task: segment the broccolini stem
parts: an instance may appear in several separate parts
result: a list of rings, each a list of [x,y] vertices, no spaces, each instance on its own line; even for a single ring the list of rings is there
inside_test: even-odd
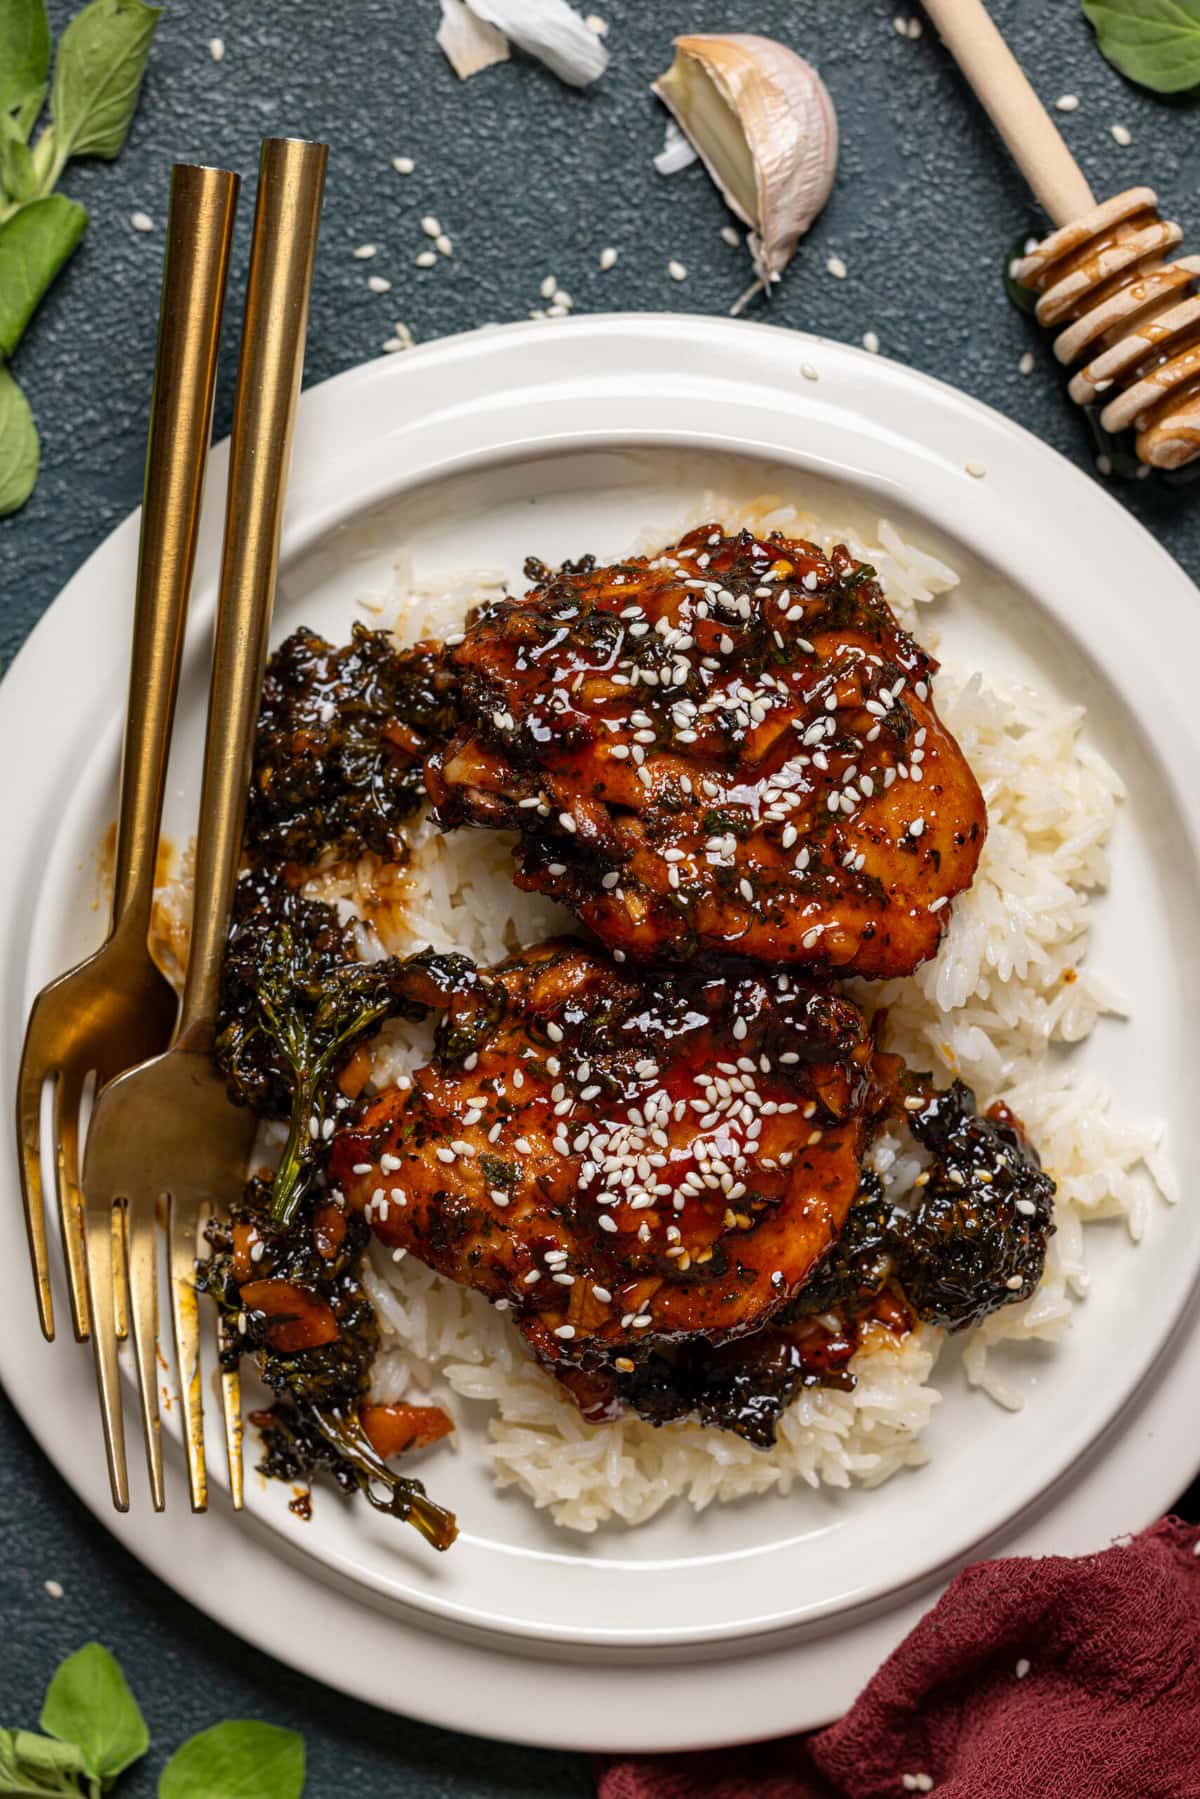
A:
[[[455,1516],[429,1498],[422,1482],[394,1474],[378,1455],[362,1428],[356,1412],[348,1413],[337,1407],[314,1406],[310,1409],[322,1432],[359,1476],[361,1489],[374,1507],[412,1524],[431,1545],[439,1550],[447,1550],[458,1536]],[[381,1499],[373,1489],[372,1482],[384,1486],[391,1496],[388,1500]]]
[[[316,1071],[309,1077],[298,1081],[292,1100],[288,1137],[274,1177],[272,1201],[272,1216],[280,1225],[290,1225],[305,1188],[305,1165],[310,1159],[308,1148],[312,1136],[310,1120],[319,1116],[315,1106],[321,1071]]]

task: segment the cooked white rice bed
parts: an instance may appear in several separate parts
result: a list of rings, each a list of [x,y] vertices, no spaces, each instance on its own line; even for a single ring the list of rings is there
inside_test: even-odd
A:
[[[994,1352],[1004,1342],[1061,1337],[1087,1284],[1083,1224],[1122,1215],[1134,1240],[1141,1235],[1155,1188],[1170,1198],[1159,1125],[1116,1120],[1104,1084],[1068,1071],[1059,1046],[1085,1039],[1101,1014],[1122,1009],[1101,978],[1082,967],[1089,931],[1089,897],[1108,880],[1107,843],[1123,784],[1080,735],[1084,711],[1017,685],[987,686],[981,676],[946,665],[937,683],[938,708],[963,746],[988,800],[989,832],[975,886],[958,900],[941,952],[910,979],[855,988],[864,1005],[889,1007],[888,1045],[944,1079],[958,1074],[976,1088],[982,1106],[1003,1097],[1024,1120],[1058,1185],[1056,1221],[1045,1277],[1031,1299],[1000,1311],[969,1336],[962,1359],[968,1378],[1002,1404],[1018,1408],[1023,1397]],[[385,1334],[374,1382],[380,1400],[420,1394],[480,1402],[491,1408],[485,1452],[499,1486],[516,1486],[563,1526],[586,1532],[611,1519],[638,1524],[681,1497],[696,1507],[796,1485],[873,1485],[927,1458],[920,1438],[940,1395],[931,1377],[944,1334],[926,1326],[900,1344],[880,1331],[854,1357],[855,1391],[804,1391],[782,1417],[776,1447],[763,1452],[726,1433],[683,1422],[655,1429],[637,1418],[591,1427],[529,1356],[512,1324],[478,1295],[436,1276],[409,1256],[398,1263],[377,1246],[369,1281]],[[443,837],[426,823],[419,827],[402,905],[383,908],[364,940],[370,947],[404,953],[424,943],[461,950],[486,963],[573,922],[567,913],[511,884],[510,839],[469,829]],[[872,542],[766,496],[747,507],[707,494],[687,517],[663,522],[636,547],[657,550],[690,524],[713,520],[848,545],[876,567],[896,615],[931,644],[917,610],[958,582],[953,571],[881,522]],[[503,577],[465,575],[418,588],[403,560],[382,617],[404,642],[453,629],[474,597],[503,589]],[[380,1039],[374,1074],[380,1085],[426,1057],[432,1027],[395,1024]],[[361,910],[360,880],[323,882],[322,890]]]

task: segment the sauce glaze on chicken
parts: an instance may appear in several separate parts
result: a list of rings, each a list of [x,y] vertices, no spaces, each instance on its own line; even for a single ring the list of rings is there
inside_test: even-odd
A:
[[[791,1300],[830,1249],[857,1191],[866,1131],[872,1040],[853,1003],[794,974],[727,965],[707,973],[642,974],[621,969],[602,953],[565,939],[526,950],[491,972],[431,957],[428,999],[443,1006],[433,1060],[406,1085],[383,1092],[335,1140],[329,1176],[384,1240],[510,1309],[541,1360],[581,1368],[691,1336],[724,1340],[756,1330]]]
[[[930,690],[936,663],[896,622],[871,571],[840,545],[828,556],[808,542],[727,534],[710,525],[657,556],[597,568],[591,557],[556,571],[528,563],[533,592],[481,607],[448,658],[461,680],[462,728],[425,765],[438,822],[499,826],[520,831],[518,885],[546,893],[570,906],[609,948],[640,960],[685,961],[700,951],[877,977],[907,974],[936,951],[952,900],[973,878],[987,827],[983,797],[962,752],[935,712]]]

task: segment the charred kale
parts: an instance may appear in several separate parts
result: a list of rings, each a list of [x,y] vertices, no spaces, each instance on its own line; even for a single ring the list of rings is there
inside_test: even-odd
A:
[[[976,1323],[1000,1307],[1029,1298],[1043,1275],[1047,1242],[1053,1231],[1053,1186],[1018,1121],[1000,1104],[980,1116],[971,1090],[958,1080],[945,1090],[924,1089],[906,1103],[908,1128],[933,1157],[914,1208],[894,1221],[893,1236],[896,1276],[920,1316],[954,1332]]]
[[[1028,1298],[1042,1278],[1048,1239],[1053,1233],[1054,1182],[1045,1173],[1018,1120],[1000,1104],[979,1115],[972,1091],[960,1080],[940,1091],[925,1077],[904,1073],[900,1079],[897,1110],[915,1140],[932,1155],[908,1203],[896,1208],[884,1198],[880,1178],[868,1170],[832,1253],[791,1307],[787,1316],[812,1315],[868,1303],[893,1281],[919,1318],[951,1331],[964,1330],[1004,1306]]]
[[[434,1547],[447,1548],[456,1535],[453,1517],[429,1499],[421,1482],[395,1474],[372,1445],[360,1417],[378,1344],[378,1325],[360,1274],[371,1232],[364,1222],[323,1193],[302,1199],[289,1225],[281,1226],[272,1214],[270,1182],[252,1179],[234,1215],[207,1227],[211,1256],[198,1265],[197,1287],[213,1296],[222,1316],[222,1360],[234,1368],[243,1353],[252,1353],[261,1379],[279,1398],[274,1406],[251,1417],[260,1428],[265,1452],[261,1472],[310,1485],[315,1473],[327,1471],[345,1492],[361,1491],[372,1505],[414,1525]]]
[[[355,626],[350,644],[336,648],[311,631],[299,629],[272,655],[263,686],[246,823],[246,847],[253,856],[312,866],[325,856],[354,857],[366,849],[389,860],[403,859],[407,851],[401,827],[425,797],[422,770],[425,755],[449,733],[453,718],[453,683],[443,665],[440,646],[425,644],[399,651],[389,633]]]
[[[276,876],[250,872],[239,880],[224,965],[215,1054],[228,1080],[231,1097],[266,1117],[289,1118],[289,1136],[275,1175],[273,1209],[277,1221],[285,1225],[322,1164],[324,1146],[346,1101],[337,1079],[356,1046],[374,1033],[389,1014],[419,1015],[405,996],[405,964],[395,959],[372,962],[359,961],[353,933],[326,903],[307,900]]]

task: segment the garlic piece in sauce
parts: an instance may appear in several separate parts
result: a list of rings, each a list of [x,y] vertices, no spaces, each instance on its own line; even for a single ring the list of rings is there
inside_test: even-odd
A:
[[[651,85],[695,147],[730,208],[751,227],[749,242],[759,279],[769,292],[828,198],[836,172],[839,130],[831,97],[816,70],[792,50],[773,40],[748,34],[682,36],[674,40],[676,56],[671,69]]]

